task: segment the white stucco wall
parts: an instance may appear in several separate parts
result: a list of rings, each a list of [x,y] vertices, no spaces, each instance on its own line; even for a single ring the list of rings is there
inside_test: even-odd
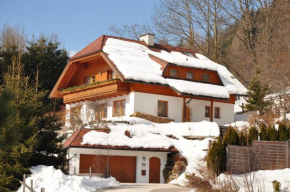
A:
[[[224,103],[214,102],[213,105],[213,107],[220,107],[220,117],[219,119],[215,118],[212,119],[214,120],[212,121],[217,122],[218,125],[223,125],[231,123],[235,121],[234,106],[234,104]]]
[[[220,107],[220,119],[214,118],[214,111],[213,114],[213,121],[217,123],[219,126],[234,122],[235,118],[234,109],[234,104],[224,103],[217,102],[213,102],[213,110],[215,106],[216,107]],[[210,101],[198,100],[193,99],[193,100],[189,101],[191,102],[187,105],[190,109],[191,116],[190,118],[192,122],[199,122],[205,120],[210,121],[210,119],[209,117],[205,117],[205,106],[210,106]],[[187,101],[189,100],[188,98]]]
[[[99,149],[79,148],[70,148],[68,152],[70,158],[73,157],[70,161],[69,166],[69,174],[74,174],[74,166],[76,170],[76,174],[79,174],[80,156],[80,154],[101,155],[106,155],[127,156],[135,156],[136,158],[136,183],[149,183],[149,159],[152,157],[156,157],[160,159],[160,182],[164,184],[164,180],[162,171],[165,167],[165,166],[167,159],[167,153],[169,152],[156,152],[144,151],[122,150],[111,150]],[[143,172],[140,170],[146,170],[146,175],[142,176],[141,172]],[[142,163],[144,163],[147,165],[142,167]],[[145,157],[145,161],[144,162],[143,157]]]
[[[158,100],[168,101],[168,118],[172,119],[176,122],[182,122],[183,108],[183,98],[179,97],[166,96],[162,95],[152,94],[137,92],[132,92],[127,95],[112,98],[105,100],[101,100],[107,104],[107,116],[108,118],[112,117],[113,113],[113,105],[114,101],[126,99],[125,116],[129,116],[135,113],[135,112],[139,112],[156,116],[157,114]],[[210,106],[210,101],[192,99],[187,105],[190,109],[191,116],[190,119],[191,122],[199,122],[205,120],[210,121],[210,117],[205,117],[205,106]],[[220,112],[221,118],[219,119],[213,118],[213,121],[217,122],[219,126],[222,125],[234,122],[235,119],[234,114],[234,104],[214,102],[214,107],[220,107]],[[66,120],[70,119],[69,118],[69,110],[73,107],[82,106],[80,116],[84,122],[88,122],[94,117],[94,113],[91,107],[91,101],[86,101],[72,104],[67,104],[66,109],[68,112],[66,116]],[[69,122],[67,121],[65,126],[69,126]],[[189,101],[190,99],[185,100]]]
[[[156,116],[157,114],[158,104],[158,100],[161,100],[168,101],[168,118],[173,119],[177,122],[182,122],[183,98],[177,97],[168,96],[153,94],[142,93],[138,92],[134,92],[134,112],[139,112]]]

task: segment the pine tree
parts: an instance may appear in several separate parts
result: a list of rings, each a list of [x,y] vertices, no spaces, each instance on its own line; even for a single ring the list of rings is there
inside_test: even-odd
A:
[[[269,140],[269,134],[268,136],[267,130],[265,126],[266,125],[261,125],[260,128],[260,140],[264,140],[267,141]]]
[[[289,139],[289,131],[285,124],[284,123],[280,123],[278,129],[278,140],[281,141],[285,141]]]
[[[278,135],[277,131],[274,126],[270,125],[269,125],[267,129],[267,134],[269,138],[269,141],[277,141],[277,137]]]
[[[263,100],[268,90],[268,86],[267,85],[263,85],[258,76],[258,72],[254,77],[252,81],[249,86],[249,89],[248,93],[249,97],[246,101],[247,101],[247,104],[245,106],[246,110],[251,111],[253,111],[258,110],[260,115],[263,115],[265,111],[265,109],[269,104],[269,102]]]
[[[247,136],[247,141],[248,145],[252,146],[253,145],[253,141],[258,139],[258,129],[257,131],[256,127],[252,127],[249,129],[248,138]]]

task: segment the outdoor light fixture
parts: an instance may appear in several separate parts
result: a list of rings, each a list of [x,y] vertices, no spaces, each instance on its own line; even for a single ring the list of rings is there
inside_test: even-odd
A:
[[[147,160],[145,159],[147,158],[143,157],[143,161]]]

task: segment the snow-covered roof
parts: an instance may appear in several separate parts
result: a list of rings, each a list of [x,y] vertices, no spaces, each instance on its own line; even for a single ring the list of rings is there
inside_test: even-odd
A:
[[[214,62],[200,54],[195,54],[196,57],[189,56],[180,52],[173,51],[169,52],[162,50],[159,52],[152,50],[142,44],[113,38],[108,38],[103,49],[104,52],[108,54],[110,60],[113,61],[116,66],[124,76],[126,80],[132,80],[141,81],[149,83],[156,83],[168,85],[183,93],[201,96],[205,96],[221,98],[229,98],[229,94],[235,94],[246,95],[247,89],[223,66]],[[162,76],[162,70],[160,65],[149,57],[149,54],[159,58],[169,63],[173,63],[177,65],[217,71],[223,83],[224,87],[217,85],[211,85],[203,83],[184,81],[172,79],[167,79]]]

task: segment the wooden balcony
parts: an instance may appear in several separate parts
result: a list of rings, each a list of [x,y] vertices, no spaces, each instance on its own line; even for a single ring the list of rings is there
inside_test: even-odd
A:
[[[113,81],[105,82],[95,85],[91,85],[81,88],[77,88],[73,90],[67,90],[60,92],[63,97],[63,102],[66,103],[71,103],[83,101],[88,100],[96,100],[114,97],[128,94],[129,92],[129,87],[130,87],[129,83],[122,82],[119,80],[115,80]]]

